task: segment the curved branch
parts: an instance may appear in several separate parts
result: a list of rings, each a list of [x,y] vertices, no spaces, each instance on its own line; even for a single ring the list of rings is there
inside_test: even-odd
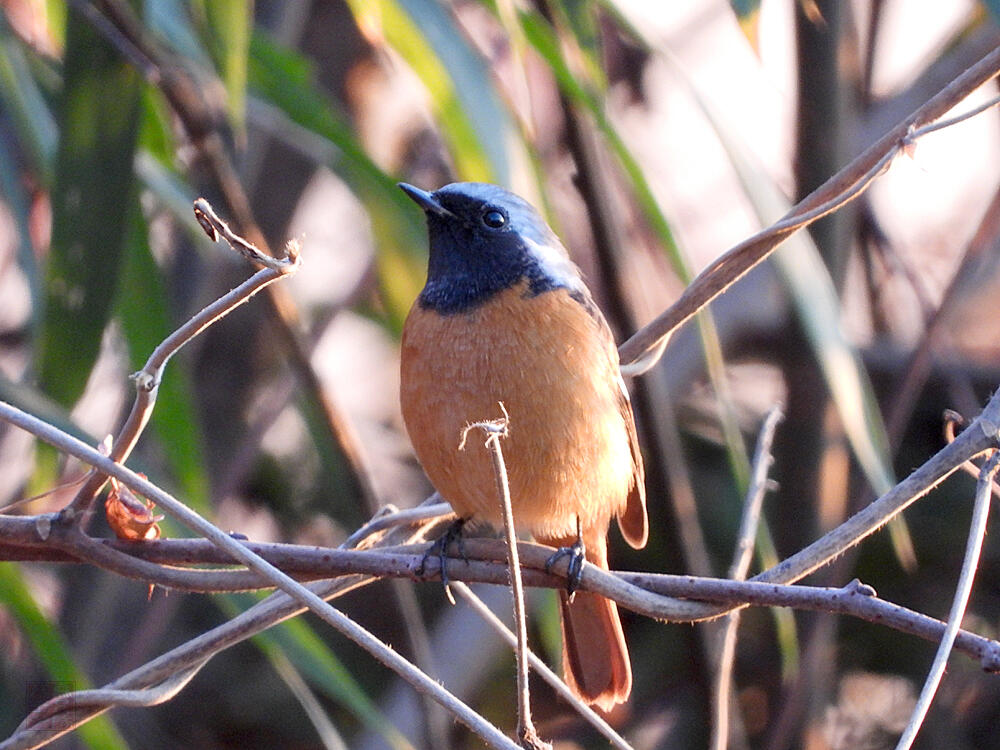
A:
[[[940,118],[973,91],[1000,73],[1000,48],[992,51],[946,86],[936,95],[902,121],[879,140],[795,206],[778,222],[733,247],[698,275],[673,305],[619,346],[620,361],[626,365],[634,362],[656,347],[677,328],[763,260],[793,233],[858,197],[887,166],[896,155],[911,144],[914,137],[929,131],[921,130]]]

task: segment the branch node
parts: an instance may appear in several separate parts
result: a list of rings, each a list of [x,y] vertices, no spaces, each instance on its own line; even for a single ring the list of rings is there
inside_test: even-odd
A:
[[[856,595],[868,597],[876,597],[878,592],[870,585],[864,583],[857,578],[854,578],[847,584],[843,588],[844,593],[851,595]]]
[[[38,516],[35,521],[35,529],[41,541],[47,541],[51,533],[54,514],[44,514]]]
[[[980,665],[984,672],[994,674],[1000,672],[1000,649],[995,642],[984,650],[980,660]]]
[[[141,370],[131,374],[129,377],[135,384],[136,390],[148,393],[156,389],[159,384],[155,376],[143,370]]]

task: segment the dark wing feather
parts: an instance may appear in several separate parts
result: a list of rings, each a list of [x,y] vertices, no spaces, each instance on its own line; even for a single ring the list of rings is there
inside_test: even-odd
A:
[[[620,410],[626,425],[633,459],[634,484],[628,495],[626,506],[618,518],[619,527],[625,540],[634,548],[638,549],[646,546],[648,535],[643,458],[640,451],[636,427],[629,397],[623,379],[621,383],[622,398],[620,404]]]

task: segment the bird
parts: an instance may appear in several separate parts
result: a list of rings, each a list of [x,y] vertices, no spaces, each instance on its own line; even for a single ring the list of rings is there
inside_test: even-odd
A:
[[[503,443],[515,527],[540,543],[584,553],[586,561],[607,570],[607,533],[614,516],[625,540],[635,549],[645,546],[648,534],[643,465],[629,396],[619,369],[619,359],[611,330],[563,244],[531,204],[503,187],[487,183],[455,182],[431,192],[400,182],[399,187],[425,212],[429,241],[427,280],[403,324],[400,361],[400,403],[404,423],[416,455],[433,486],[453,508],[459,520],[503,528],[493,466],[485,446],[458,448],[466,426],[496,415],[499,401],[509,414],[509,432]],[[560,593],[564,678],[574,694],[607,712],[629,698],[633,675],[616,603],[597,594],[568,588]]]

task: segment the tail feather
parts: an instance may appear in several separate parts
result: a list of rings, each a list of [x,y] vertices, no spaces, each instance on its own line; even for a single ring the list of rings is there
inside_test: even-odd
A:
[[[631,691],[632,681],[631,666],[617,605],[604,597],[591,592],[577,591],[571,601],[566,591],[560,594],[564,678],[569,686],[581,699],[606,711],[627,700]],[[586,557],[589,562],[607,570],[606,541],[604,536],[585,534]],[[568,546],[565,540],[538,540],[554,546]]]
[[[577,592],[571,603],[567,594],[561,593],[561,619],[563,639],[563,659],[564,677],[571,689],[587,703],[596,705],[606,711],[627,700],[631,690],[632,677],[628,653],[616,605],[602,596],[588,592]]]

